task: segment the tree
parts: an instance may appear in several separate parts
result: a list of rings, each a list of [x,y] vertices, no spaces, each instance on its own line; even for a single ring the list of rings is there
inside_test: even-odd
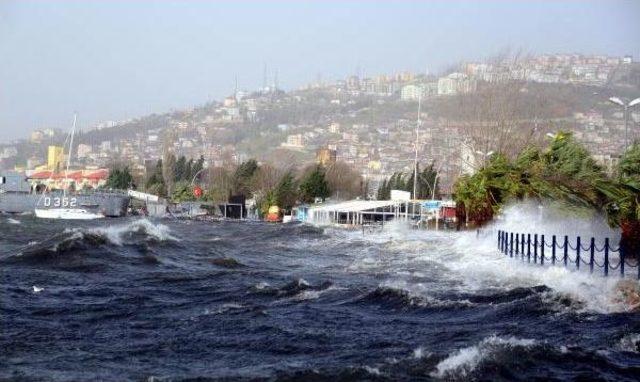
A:
[[[151,173],[148,177],[145,184],[145,192],[153,194],[163,197],[167,195],[166,188],[163,177],[163,166],[162,159],[157,161],[157,162],[154,168]]]
[[[206,194],[206,199],[214,201],[227,201],[232,190],[233,176],[227,169],[220,167],[211,167],[208,171],[208,191]]]
[[[176,159],[175,155],[173,151],[173,145],[176,139],[175,132],[171,130],[165,130],[165,135],[163,145],[162,171],[162,175],[167,194],[171,194],[173,190],[174,182],[175,184],[175,173]]]
[[[205,161],[203,156],[201,155],[198,160],[194,163],[191,170],[192,170],[192,174],[190,174],[190,176],[189,180],[191,180],[195,177],[200,180],[202,171],[204,168],[204,163]]]
[[[616,182],[618,192],[612,195],[607,206],[608,217],[610,224],[621,228],[621,240],[620,245],[626,254],[635,254],[640,260],[640,144],[636,142],[626,150],[620,160],[618,168],[618,175]]]
[[[389,199],[389,196],[387,192],[387,179],[384,179],[382,183],[379,186],[377,192],[376,199],[379,200],[385,200]]]
[[[120,166],[116,165],[111,168],[105,187],[111,189],[120,189],[125,190],[129,188],[133,188],[133,178],[131,174],[128,166]]]
[[[343,162],[336,162],[326,167],[325,176],[328,186],[334,196],[343,199],[352,199],[362,194],[362,179],[361,175],[347,164]]]
[[[193,193],[193,187],[188,181],[182,180],[175,184],[175,186],[172,195],[171,194],[172,201],[176,202],[180,202],[189,201],[195,200],[195,197]]]
[[[163,163],[162,172],[163,182],[166,186],[167,194],[172,193],[175,182],[175,172],[176,158],[174,154],[170,152],[164,154],[162,165]]]
[[[254,174],[257,171],[258,167],[257,161],[255,159],[251,159],[244,162],[238,166],[234,174],[233,179],[233,190],[236,194],[241,195],[248,197],[252,196],[251,187],[251,181]]]
[[[330,196],[330,189],[325,177],[324,169],[320,166],[315,166],[314,170],[308,173],[302,180],[300,186],[301,199],[306,202],[313,202],[316,197],[324,199]]]
[[[173,177],[174,182],[178,182],[184,180],[187,175],[186,171],[187,169],[187,164],[185,156],[180,156],[175,163],[174,170],[174,179]]]
[[[298,191],[296,182],[294,177],[292,173],[288,172],[281,178],[275,190],[275,198],[278,206],[285,210],[290,210],[295,204],[297,200],[298,196]]]
[[[512,162],[504,154],[494,154],[486,164],[473,175],[461,177],[454,186],[454,198],[458,204],[460,214],[464,219],[481,224],[490,219],[506,203],[511,200],[521,200],[525,198],[533,198],[541,203],[549,200],[567,208],[598,211],[613,210],[611,200],[624,200],[623,195],[620,190],[604,173],[591,157],[587,150],[573,139],[570,133],[559,132],[544,151],[532,146],[521,152]]]

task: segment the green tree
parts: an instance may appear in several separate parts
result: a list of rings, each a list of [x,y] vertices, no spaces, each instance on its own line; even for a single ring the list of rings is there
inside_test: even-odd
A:
[[[201,179],[201,175],[202,171],[204,168],[204,157],[201,155],[198,160],[194,163],[191,170],[192,170],[192,174],[190,174],[189,180],[192,180],[195,176],[196,178],[197,179]]]
[[[176,202],[180,202],[189,201],[195,200],[195,197],[193,193],[193,187],[187,180],[182,180],[175,184],[173,192],[171,196],[172,201]]]
[[[309,172],[302,180],[300,186],[301,199],[306,202],[312,202],[317,197],[324,199],[330,196],[330,190],[325,177],[324,169],[320,166],[316,166],[313,171]]]
[[[610,224],[614,226],[619,226],[621,230],[621,240],[620,244],[626,254],[634,254],[640,259],[640,144],[636,142],[625,151],[619,163],[618,170],[618,176],[615,182],[617,193],[610,193],[610,199],[607,207],[607,211]]]
[[[390,195],[389,194],[387,184],[387,179],[384,179],[382,183],[379,186],[377,192],[376,199],[379,200],[385,200],[389,199]]]
[[[105,187],[111,189],[118,189],[125,190],[131,188],[135,188],[133,184],[133,178],[131,174],[128,166],[115,166],[111,168]]]
[[[163,176],[163,164],[162,159],[159,159],[147,179],[145,183],[145,192],[164,197],[167,195],[166,187]]]
[[[289,171],[281,178],[278,184],[275,189],[275,198],[278,206],[285,210],[290,210],[295,204],[297,200],[298,196],[298,188],[294,177]]]
[[[186,172],[186,160],[185,156],[180,156],[177,160],[175,164],[174,171],[174,182],[179,182],[185,180]]]

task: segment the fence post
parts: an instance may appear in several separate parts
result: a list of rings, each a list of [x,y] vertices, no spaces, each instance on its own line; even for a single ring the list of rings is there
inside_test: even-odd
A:
[[[624,264],[625,266],[624,260],[625,254],[623,249],[622,246],[619,246],[619,251],[620,267],[620,271],[621,277],[624,277]]]
[[[568,261],[568,237],[566,234],[564,237],[564,266],[567,267]]]
[[[538,263],[537,262],[538,248],[538,235],[536,234],[534,234],[534,264]]]
[[[531,242],[531,234],[527,234],[527,257],[528,263],[530,263],[531,257],[531,250],[530,246]]]
[[[555,265],[556,261],[556,235],[553,235],[552,238],[552,264]]]
[[[604,271],[605,277],[608,276],[609,268],[609,237],[605,238],[604,253]]]
[[[579,235],[577,238],[577,243],[576,250],[577,254],[576,259],[576,269],[579,269],[580,267],[580,262],[581,242],[581,238]]]
[[[524,247],[525,249],[525,236],[523,232],[521,235],[521,249],[520,254],[521,252],[521,258],[523,262],[524,260],[524,256],[525,252]]]
[[[513,255],[513,231],[512,233],[511,231],[510,236],[509,254],[512,259]]]
[[[593,273],[594,265],[594,256],[595,244],[595,240],[592,236],[590,246],[590,273]]]
[[[544,256],[545,248],[544,235],[541,235],[541,265],[544,265],[544,260],[545,254]]]
[[[515,250],[516,258],[519,253],[519,235],[520,234],[516,233],[516,243]]]
[[[509,232],[505,232],[504,235],[504,254],[506,255],[509,251]]]
[[[506,254],[507,250],[507,232],[503,231],[503,243],[502,250],[503,254]]]

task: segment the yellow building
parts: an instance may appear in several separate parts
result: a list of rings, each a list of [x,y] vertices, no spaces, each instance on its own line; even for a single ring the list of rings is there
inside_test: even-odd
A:
[[[64,148],[59,146],[48,146],[47,164],[48,170],[58,172],[63,170],[64,154]]]
[[[327,166],[335,163],[336,161],[336,150],[332,150],[328,148],[322,148],[316,151],[316,162],[321,165],[323,166]]]
[[[373,159],[368,162],[368,168],[371,170],[379,171],[382,167],[382,165],[381,161],[374,159]]]

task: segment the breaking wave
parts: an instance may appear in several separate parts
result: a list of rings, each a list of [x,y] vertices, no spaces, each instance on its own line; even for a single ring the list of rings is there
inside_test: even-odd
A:
[[[499,337],[495,335],[484,339],[478,344],[473,346],[461,349],[451,354],[436,365],[436,370],[430,374],[432,377],[441,378],[462,378],[466,377],[471,373],[483,362],[490,359],[496,360],[499,357],[507,355],[515,350],[529,349],[537,343],[533,340],[529,339],[521,339],[513,337]]]
[[[178,241],[178,239],[172,236],[168,227],[161,224],[155,224],[145,219],[142,219],[124,224],[107,227],[83,228],[68,228],[59,233],[37,242],[32,242],[3,258],[7,260],[15,260],[21,258],[33,258],[44,257],[78,251],[86,250],[106,245],[120,246],[127,245],[139,246],[145,242],[152,242]]]

